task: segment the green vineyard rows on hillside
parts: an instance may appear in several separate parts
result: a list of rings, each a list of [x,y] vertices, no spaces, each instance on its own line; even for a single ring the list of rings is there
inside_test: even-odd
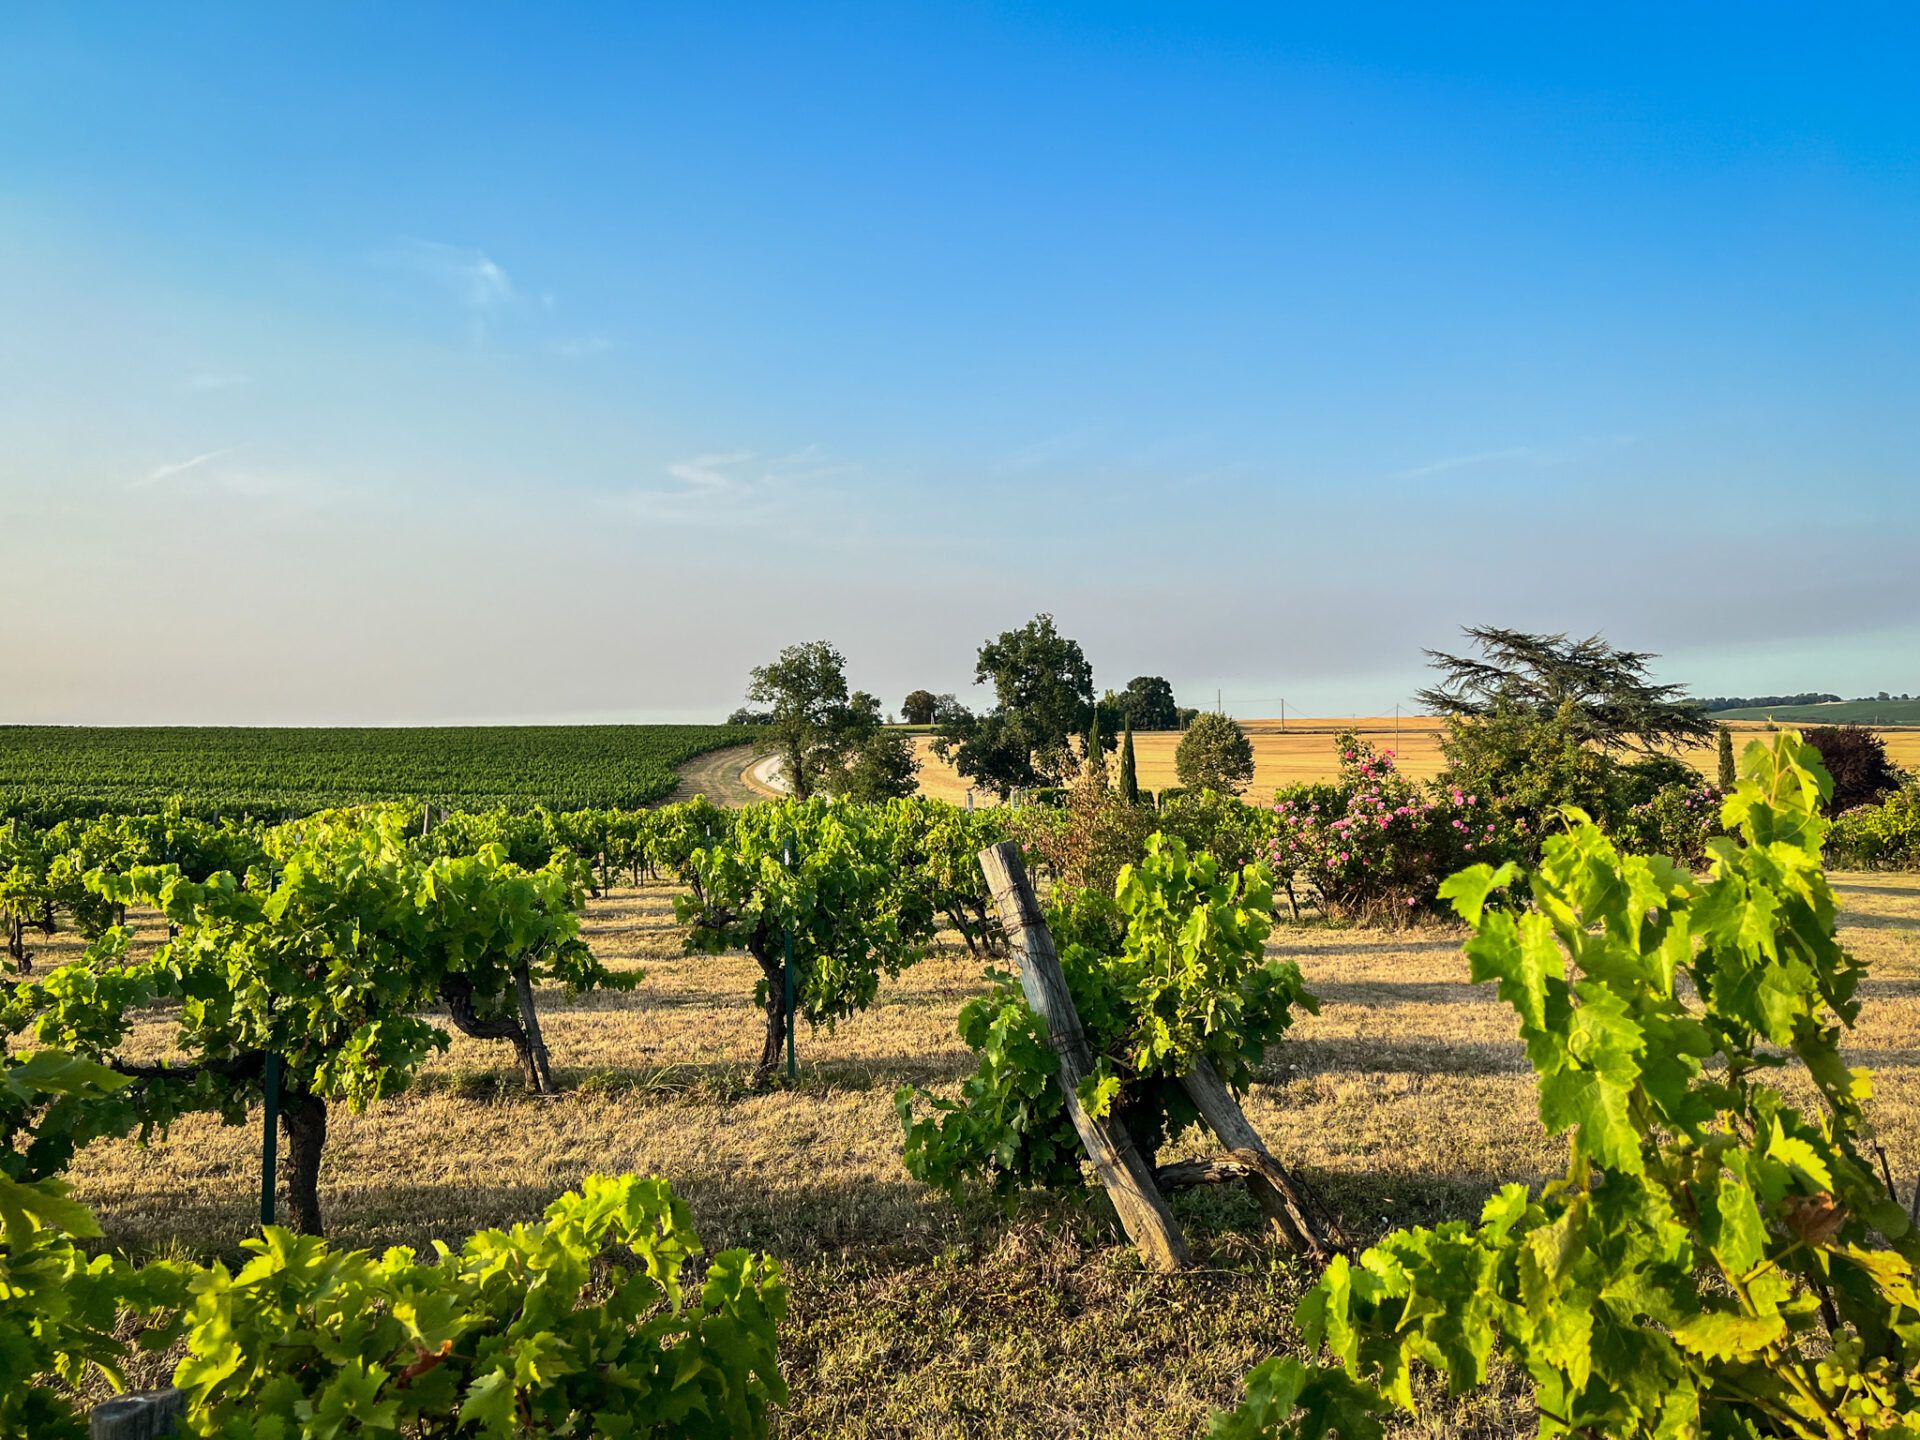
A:
[[[90,727],[0,726],[0,811],[41,819],[154,809],[176,799],[189,814],[286,816],[337,805],[382,800],[424,800],[454,809],[635,807],[657,801],[674,789],[677,767],[699,754],[752,740],[759,732],[746,727],[715,725],[601,725],[403,728]]]

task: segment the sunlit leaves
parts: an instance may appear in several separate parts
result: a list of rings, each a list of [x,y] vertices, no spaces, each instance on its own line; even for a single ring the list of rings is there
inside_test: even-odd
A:
[[[1123,1114],[1129,1133],[1149,1151],[1198,1117],[1178,1080],[1205,1059],[1235,1089],[1247,1086],[1267,1050],[1282,1037],[1296,1008],[1312,1008],[1297,966],[1263,953],[1271,924],[1272,878],[1263,863],[1234,872],[1169,836],[1150,837],[1142,860],[1121,870],[1112,896],[1080,891],[1060,898],[1048,916],[1065,976],[1096,1064],[1079,1097],[1093,1114]],[[1058,1081],[1059,1062],[1013,976],[990,971],[996,989],[962,1009],[959,1031],[979,1062],[955,1102],[904,1087],[895,1098],[906,1133],[908,1172],[956,1193],[975,1186],[1006,1194],[1028,1187],[1064,1187],[1079,1183],[1082,1156]]]
[[[1920,1411],[1920,1299],[1911,1283],[1920,1243],[1859,1146],[1867,1079],[1839,1056],[1863,968],[1839,946],[1819,852],[1828,782],[1810,748],[1788,733],[1752,747],[1723,817],[1740,837],[1713,842],[1711,869],[1698,880],[1660,857],[1624,855],[1577,811],[1547,844],[1520,914],[1501,896],[1517,877],[1478,865],[1442,889],[1477,932],[1465,947],[1475,980],[1492,980],[1518,1018],[1548,1131],[1568,1135],[1568,1172],[1532,1199],[1515,1186],[1490,1201],[1477,1229],[1454,1223],[1392,1234],[1353,1264],[1338,1259],[1297,1309],[1303,1334],[1334,1357],[1340,1369],[1264,1368],[1249,1379],[1249,1402],[1215,1432],[1240,1436],[1325,1433],[1308,1397],[1334,1373],[1405,1409],[1414,1405],[1413,1367],[1438,1369],[1455,1389],[1483,1382],[1491,1352],[1500,1350],[1532,1379],[1542,1433],[1617,1436],[1914,1434]],[[1804,1115],[1771,1083],[1788,1048],[1825,1107]]]

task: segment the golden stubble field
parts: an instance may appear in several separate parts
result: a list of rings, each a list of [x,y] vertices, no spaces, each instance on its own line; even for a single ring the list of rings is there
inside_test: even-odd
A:
[[[1254,777],[1245,794],[1250,799],[1265,800],[1280,786],[1332,778],[1339,767],[1334,737],[1351,726],[1379,749],[1396,752],[1398,769],[1419,780],[1437,775],[1445,763],[1439,746],[1444,722],[1431,716],[1349,718],[1256,719],[1240,721],[1252,741],[1255,763]],[[1179,784],[1174,757],[1181,735],[1171,732],[1135,734],[1137,774],[1142,789],[1158,790]],[[915,736],[921,793],[957,803],[965,802],[968,782],[931,750],[931,736]],[[1920,727],[1879,729],[1894,763],[1908,769],[1920,769]],[[1710,743],[1687,752],[1683,757],[1710,778],[1717,771],[1717,750]],[[1737,721],[1730,724],[1738,747],[1770,731],[1764,722]],[[975,804],[993,803],[989,792],[975,792]]]
[[[682,956],[668,888],[647,886],[592,903],[585,923],[592,945],[616,967],[645,966],[646,981],[632,993],[541,1002],[563,1095],[541,1102],[517,1093],[508,1048],[457,1037],[411,1092],[357,1116],[335,1112],[321,1187],[335,1239],[358,1247],[411,1243],[532,1218],[551,1197],[590,1172],[659,1172],[688,1197],[709,1248],[746,1245],[776,1254],[793,1287],[781,1348],[794,1396],[776,1431],[810,1437],[1167,1437],[1196,1435],[1212,1408],[1231,1403],[1250,1364],[1295,1342],[1288,1315],[1312,1274],[1264,1244],[1253,1204],[1229,1192],[1188,1193],[1175,1200],[1201,1267],[1175,1279],[1143,1273],[1100,1199],[958,1206],[905,1175],[892,1094],[904,1082],[953,1093],[971,1061],[953,1033],[958,1008],[982,987],[981,964],[948,947],[885,986],[876,1007],[830,1034],[801,1034],[802,1079],[796,1090],[752,1095],[743,1085],[759,1042],[750,959]],[[1486,988],[1468,985],[1457,933],[1279,928],[1273,948],[1299,962],[1323,1004],[1274,1054],[1246,1109],[1282,1157],[1306,1170],[1362,1238],[1401,1223],[1471,1215],[1492,1187],[1552,1171],[1559,1148],[1541,1133],[1511,1015]],[[115,1243],[137,1251],[231,1257],[253,1223],[258,1133],[192,1117],[149,1146],[103,1142],[84,1153],[71,1176]],[[1874,966],[1851,1056],[1878,1071],[1874,1116],[1903,1189],[1920,1170],[1920,876],[1837,877],[1847,941]],[[1407,1435],[1506,1436],[1532,1432],[1512,1392],[1470,1403],[1436,1402]],[[137,1037],[151,1054],[166,1046],[168,1022],[155,1015]],[[73,950],[64,936],[43,958]]]

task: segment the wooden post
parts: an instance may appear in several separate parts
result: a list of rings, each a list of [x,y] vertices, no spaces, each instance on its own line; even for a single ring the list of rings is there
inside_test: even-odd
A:
[[[554,1094],[550,1073],[548,1052],[543,1039],[534,999],[528,966],[522,963],[514,972],[518,1006],[534,1064],[539,1093]]]
[[[978,856],[1018,967],[1020,983],[1030,1006],[1046,1025],[1051,1047],[1059,1058],[1061,1084],[1069,1115],[1114,1205],[1125,1230],[1148,1264],[1168,1273],[1191,1263],[1184,1237],[1153,1178],[1151,1171],[1122,1126],[1088,1114],[1078,1099],[1078,1085],[1093,1069],[1092,1057],[1050,934],[1015,843],[1009,840],[983,850]]]
[[[1205,1121],[1229,1152],[1229,1158],[1246,1168],[1246,1178],[1254,1194],[1283,1239],[1316,1260],[1330,1259],[1329,1242],[1337,1247],[1343,1240],[1336,1226],[1330,1225],[1326,1236],[1308,1215],[1306,1201],[1298,1186],[1275,1159],[1233,1095],[1209,1061],[1202,1058],[1180,1082]]]
[[[185,1391],[170,1387],[162,1390],[127,1393],[94,1406],[89,1415],[89,1440],[155,1440],[180,1433],[186,1412]]]

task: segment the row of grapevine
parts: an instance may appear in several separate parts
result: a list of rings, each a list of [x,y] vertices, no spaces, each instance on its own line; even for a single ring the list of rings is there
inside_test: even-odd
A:
[[[787,1295],[777,1264],[735,1249],[713,1256],[690,1287],[687,1267],[703,1252],[686,1208],[663,1180],[596,1176],[554,1201],[536,1223],[480,1233],[425,1260],[408,1248],[347,1252],[273,1226],[242,1246],[250,1257],[238,1271],[165,1260],[141,1266],[90,1251],[100,1228],[56,1173],[76,1138],[118,1125],[130,1077],[70,1053],[49,1049],[0,1059],[0,1361],[0,1436],[74,1440],[89,1433],[73,1396],[97,1371],[118,1384],[133,1350],[184,1348],[172,1375],[185,1400],[187,1434],[263,1440],[300,1435],[425,1434],[497,1437],[576,1434],[709,1440],[766,1436],[768,1407],[786,1398],[775,1346]]]
[[[331,807],[411,799],[456,809],[638,807],[659,801],[675,788],[680,765],[703,753],[764,738],[759,729],[727,724],[388,728],[111,727],[0,726],[0,816],[15,815],[40,823],[104,814],[132,814],[174,806],[191,816],[287,819]]]

